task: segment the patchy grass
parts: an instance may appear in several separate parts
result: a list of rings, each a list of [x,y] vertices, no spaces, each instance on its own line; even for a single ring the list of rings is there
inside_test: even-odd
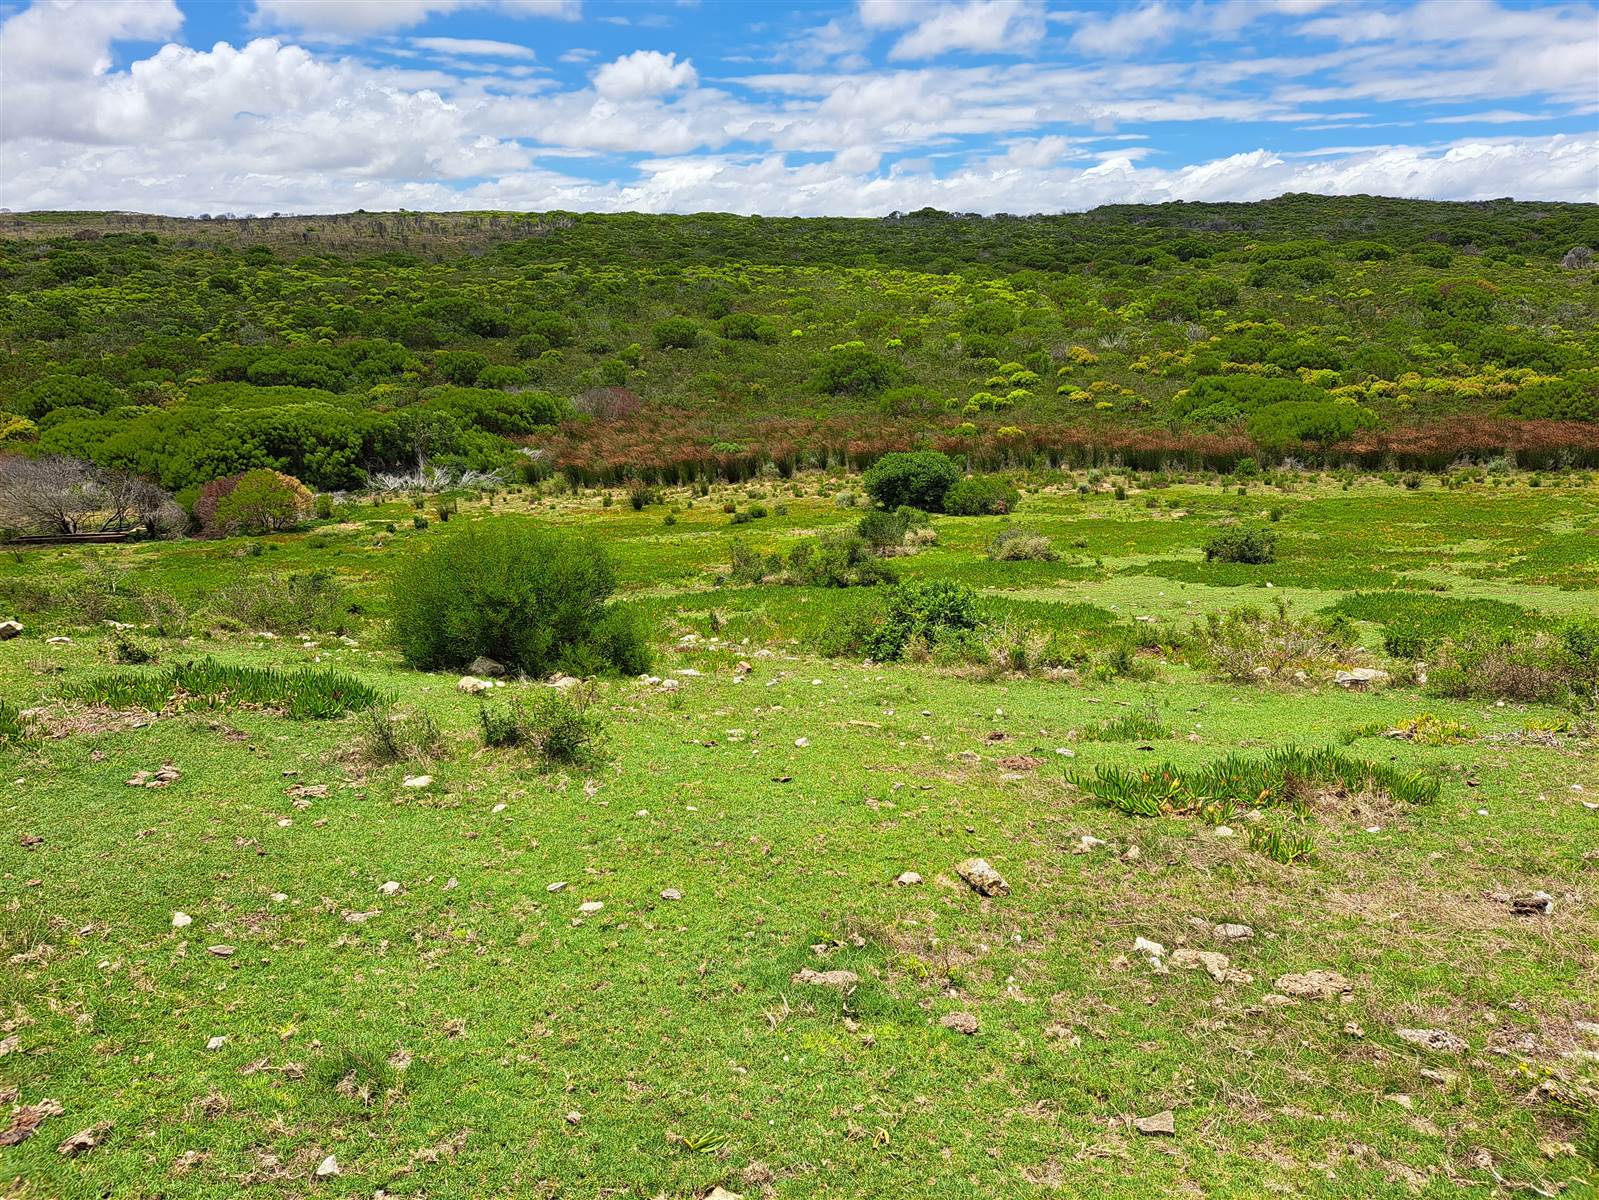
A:
[[[141,720],[63,723],[25,744],[1,744],[0,949],[0,1089],[64,1110],[0,1156],[0,1174],[24,1197],[563,1196],[700,1197],[717,1185],[750,1197],[1284,1195],[1395,1198],[1592,1190],[1596,1040],[1577,1023],[1599,1021],[1599,919],[1593,908],[1599,764],[1587,719],[1543,704],[1421,696],[1403,680],[1366,694],[1319,683],[1267,689],[1219,681],[1139,628],[1192,623],[1273,591],[1300,618],[1335,604],[1366,555],[1392,574],[1443,561],[1451,594],[1562,614],[1594,594],[1472,574],[1483,560],[1436,555],[1455,539],[1540,541],[1538,521],[1591,512],[1593,496],[1574,488],[1425,491],[1302,485],[1262,581],[1183,584],[1129,570],[1141,561],[1195,562],[1213,519],[1260,500],[1197,484],[1169,489],[1194,519],[1040,488],[1019,512],[1075,562],[991,562],[997,518],[937,518],[938,542],[892,564],[908,578],[959,578],[978,588],[994,619],[1048,625],[1095,655],[1126,646],[1149,680],[1061,669],[984,673],[813,658],[804,647],[853,600],[836,589],[714,585],[733,539],[717,493],[680,510],[677,525],[587,495],[464,501],[454,520],[535,520],[590,529],[614,550],[628,597],[655,621],[661,679],[596,682],[590,711],[607,725],[608,760],[563,766],[482,746],[478,701],[448,677],[403,670],[376,620],[389,562],[418,539],[405,505],[372,506],[365,528],[266,539],[262,554],[233,557],[240,541],[117,547],[99,554],[162,666],[107,671],[113,631],[77,609],[41,607],[0,654],[0,692],[18,712],[109,678],[169,681],[170,664],[210,657],[220,678],[345,676],[383,703],[323,720],[288,720],[282,703],[169,704],[177,689],[143,682]],[[330,569],[355,610],[349,638],[270,639],[215,626],[205,607],[228,582]],[[1087,778],[1177,778],[1181,802],[1135,816],[1067,787],[1053,762]],[[859,518],[809,489],[760,527],[773,547]],[[1224,952],[1241,976],[1153,970],[1131,948],[1139,935],[1168,947]],[[1155,703],[1168,733],[1154,762],[1139,741],[1073,739]],[[0,562],[0,576],[72,580],[82,553],[45,549]],[[1472,739],[1394,737],[1329,751],[1349,729],[1401,729],[1422,710]],[[1268,1001],[1286,974],[1341,973],[1348,999]],[[954,868],[983,856],[1010,882],[1008,896],[978,897]],[[1188,813],[1208,791],[1236,809],[1234,839]],[[55,1150],[68,1135],[109,1123],[97,1147],[73,1159]],[[197,617],[175,636],[156,629],[162,595]],[[1395,1032],[1447,1030],[1466,1050],[1428,1050]],[[1173,1109],[1175,1137],[1141,1136],[1132,1121]],[[1521,915],[1496,896],[1552,894],[1549,914]],[[803,969],[853,972],[852,986],[795,983]],[[493,702],[544,695],[542,683],[509,680]],[[180,774],[163,788],[127,784],[169,762]],[[970,1037],[939,1024],[955,1012],[978,1019]],[[1220,941],[1221,923],[1248,924],[1252,938]],[[312,1181],[329,1154],[342,1174]],[[1374,626],[1361,639],[1386,666]]]

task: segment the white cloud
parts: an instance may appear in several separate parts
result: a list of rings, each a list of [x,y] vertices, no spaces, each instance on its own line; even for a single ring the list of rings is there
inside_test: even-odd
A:
[[[420,37],[410,39],[410,44],[420,49],[454,56],[503,58],[531,60],[536,57],[535,52],[529,47],[515,43],[485,39],[468,39],[449,37]]]
[[[599,68],[594,77],[594,87],[600,95],[610,99],[628,100],[659,95],[692,87],[697,83],[698,76],[690,60],[678,62],[675,54],[641,50],[622,57]]]
[[[1570,8],[1540,13],[1477,6],[1471,28],[1415,28],[1396,41],[1368,43],[1328,32],[1319,53],[1242,59],[1210,54],[1160,61],[985,62],[892,68],[801,70],[702,83],[692,61],[644,49],[599,66],[590,86],[527,78],[532,51],[518,43],[436,37],[381,43],[411,57],[405,70],[265,38],[198,49],[171,43],[113,71],[112,43],[175,37],[183,17],[171,3],[108,0],[87,4],[41,3],[0,22],[5,111],[0,127],[0,203],[13,208],[138,208],[172,212],[478,207],[757,211],[775,213],[876,213],[921,207],[1024,212],[1133,200],[1254,198],[1292,191],[1358,191],[1449,198],[1599,199],[1599,135],[1482,137],[1491,127],[1573,113],[1582,56],[1595,57],[1596,37]],[[1173,122],[1199,122],[1223,135],[1232,123],[1334,127],[1478,125],[1480,134],[1436,145],[1328,146],[1310,154],[1277,150],[1253,129],[1237,152],[1182,166],[1185,146],[1136,131]],[[863,39],[867,21],[903,39],[927,38],[928,55],[972,47],[971,4],[907,7],[882,0],[843,20]],[[610,168],[622,178],[596,182],[558,170],[559,160],[596,155],[650,156]],[[1400,122],[1376,105],[1398,97]],[[1350,14],[1335,7],[1310,20],[1338,20]]]
[[[289,29],[330,37],[351,37],[415,27],[432,17],[468,9],[491,8],[510,16],[577,20],[581,15],[581,0],[256,0],[251,22],[256,28]]]
[[[1124,57],[1167,41],[1178,32],[1179,17],[1163,3],[1157,2],[1101,19],[1084,21],[1072,36],[1071,46],[1082,53],[1112,57]]]
[[[930,58],[953,51],[981,53],[1022,54],[1030,52],[1043,36],[1045,25],[1042,6],[1032,0],[971,0],[965,4],[940,6],[933,14],[901,38],[890,50],[890,57],[897,60]]]

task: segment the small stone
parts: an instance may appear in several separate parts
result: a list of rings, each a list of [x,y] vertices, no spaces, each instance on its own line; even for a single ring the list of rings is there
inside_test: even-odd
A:
[[[332,1154],[323,1159],[315,1169],[314,1174],[315,1178],[329,1178],[341,1175],[342,1171],[336,1159]]]
[[[894,882],[895,886],[905,887],[921,885],[924,881],[922,876],[918,873],[914,871],[905,871],[895,878]]]
[[[394,896],[398,894],[403,890],[402,886],[399,882],[390,880],[385,882],[379,886],[378,890],[382,895],[389,896]]]
[[[467,670],[470,675],[488,678],[497,678],[506,675],[506,668],[500,663],[485,656],[479,656],[468,665]]]
[[[1138,1133],[1148,1136],[1174,1136],[1176,1132],[1174,1114],[1172,1110],[1164,1110],[1149,1117],[1137,1118],[1134,1123]]]
[[[808,737],[800,737],[795,740],[794,745],[798,748],[803,748],[808,747],[810,743]]]
[[[1232,828],[1228,826],[1223,825],[1215,827],[1212,834],[1219,839],[1226,839],[1233,838],[1235,834]]]
[[[1155,959],[1163,958],[1167,952],[1164,945],[1142,936],[1137,936],[1133,944],[1133,952]]]
[[[1226,923],[1214,926],[1212,931],[1217,938],[1224,940],[1247,940],[1253,938],[1254,930],[1246,924]]]
[[[226,944],[210,945],[206,951],[214,956],[224,958],[233,956],[236,951],[234,946]]]
[[[177,929],[183,928],[192,924],[193,919],[189,914],[179,911],[173,911],[171,919],[171,924],[172,928]]]
[[[855,972],[843,969],[817,971],[810,968],[805,968],[791,975],[791,983],[842,989],[852,988],[859,983],[859,977]]]
[[[964,861],[956,866],[956,872],[971,887],[980,894],[986,896],[1002,896],[1010,894],[1010,884],[983,858],[973,858]]]
[[[1105,840],[1084,833],[1079,839],[1072,853],[1079,855],[1089,853],[1106,845]]]
[[[1374,668],[1359,667],[1349,670],[1340,670],[1335,673],[1334,680],[1338,685],[1347,689],[1363,691],[1375,684],[1386,682],[1389,678],[1387,672]]]
[[[408,776],[404,778],[402,786],[411,789],[420,789],[425,788],[431,785],[433,781],[432,775]]]
[[[604,902],[596,900],[586,901],[580,904],[577,911],[583,915],[591,915],[602,911],[604,907]]]
[[[683,897],[683,893],[677,888],[666,888],[660,894],[661,899],[668,901],[681,901]]]
[[[1395,1029],[1395,1036],[1405,1042],[1438,1052],[1449,1053],[1461,1053],[1468,1049],[1468,1043],[1458,1036],[1443,1030],[1421,1028],[1423,1029]]]
[[[226,1035],[218,1035],[210,1038],[206,1045],[206,1050],[214,1052],[223,1048],[226,1044],[228,1039]]]
[[[78,1132],[63,1140],[57,1147],[57,1152],[64,1157],[75,1158],[96,1148],[105,1134],[111,1127],[110,1122],[104,1122]]]
[[[1253,977],[1250,973],[1231,967],[1227,955],[1212,951],[1200,951],[1187,948],[1180,948],[1173,952],[1170,961],[1172,966],[1182,969],[1204,969],[1217,983],[1244,984],[1253,982]]]
[[[557,881],[548,884],[546,890],[550,893],[557,893],[565,889],[569,885],[564,881]]]
[[[583,1118],[583,1114],[579,1111],[573,1110],[565,1114],[565,1120],[567,1124],[574,1126],[580,1124]]]
[[[979,1031],[979,1020],[972,1012],[957,1012],[947,1013],[940,1017],[939,1023],[942,1027],[966,1036],[973,1036]]]
[[[1129,863],[1137,861],[1141,858],[1141,851],[1138,845],[1134,844],[1129,846],[1120,856],[1121,861]]]
[[[275,903],[282,903],[288,900],[288,895],[281,892],[274,892],[268,898]]]
[[[18,636],[23,632],[24,626],[16,620],[7,620],[0,623],[0,641],[10,640]]]
[[[457,690],[464,694],[471,695],[480,694],[493,689],[494,685],[492,681],[473,675],[467,675],[460,678],[457,684]]]
[[[1548,893],[1542,890],[1510,897],[1508,903],[1513,914],[1522,916],[1547,915],[1552,913],[1555,899]]]
[[[1331,999],[1352,991],[1352,983],[1339,973],[1322,970],[1315,970],[1303,973],[1286,974],[1278,978],[1273,985],[1276,991],[1292,997],[1311,999]]]

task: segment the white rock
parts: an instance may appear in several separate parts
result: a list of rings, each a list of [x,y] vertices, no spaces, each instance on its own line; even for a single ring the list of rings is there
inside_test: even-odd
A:
[[[322,1160],[315,1170],[314,1174],[316,1178],[327,1178],[341,1175],[342,1171],[335,1157],[330,1155]]]
[[[546,890],[550,893],[557,893],[565,889],[569,885],[564,881],[557,881],[548,884]]]
[[[218,1035],[210,1038],[205,1046],[207,1051],[216,1051],[221,1049],[226,1044],[228,1039],[226,1035]]]
[[[1213,932],[1215,936],[1224,940],[1245,940],[1253,938],[1254,932],[1251,926],[1245,924],[1225,923],[1213,926]]]
[[[1081,836],[1073,851],[1076,854],[1083,854],[1091,852],[1106,845],[1105,840],[1086,834]]]
[[[193,919],[189,914],[179,911],[174,911],[172,915],[171,922],[172,929],[183,928],[192,924]]]
[[[1216,838],[1223,839],[1231,838],[1235,836],[1234,832],[1230,827],[1223,825],[1215,828],[1213,833]]]
[[[810,743],[808,737],[801,737],[796,739],[794,745],[798,748],[803,748],[808,747]]]
[[[456,685],[458,691],[464,694],[478,694],[492,689],[494,685],[491,680],[469,675],[461,678]]]
[[[384,883],[378,888],[379,892],[386,896],[392,896],[396,895],[402,891],[402,886],[399,882],[390,880]]]
[[[669,901],[679,901],[683,898],[683,894],[679,889],[673,888],[666,888],[660,894],[661,899]]]
[[[1137,936],[1133,944],[1133,952],[1157,959],[1166,956],[1166,948],[1159,943],[1141,936]]]
[[[423,775],[415,776],[408,776],[403,779],[402,787],[413,789],[420,789],[425,788],[431,785],[433,781],[432,775]]]
[[[587,901],[580,904],[577,911],[581,914],[586,915],[597,913],[605,907],[603,901]]]
[[[903,887],[920,885],[924,882],[922,877],[918,872],[912,871],[905,871],[895,878],[894,885]]]

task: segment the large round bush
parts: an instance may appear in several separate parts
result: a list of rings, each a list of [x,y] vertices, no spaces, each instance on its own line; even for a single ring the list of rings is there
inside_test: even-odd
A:
[[[884,455],[864,474],[864,488],[876,503],[887,509],[897,509],[903,505],[929,512],[942,512],[945,498],[950,489],[961,477],[961,470],[949,456],[937,451],[893,452]]]
[[[391,580],[392,632],[407,662],[421,669],[464,668],[480,655],[494,659],[512,670],[539,677],[557,672],[585,675],[608,672],[639,673],[649,666],[649,650],[633,610],[606,604],[616,585],[610,561],[597,542],[506,520],[461,527],[404,563]]]

